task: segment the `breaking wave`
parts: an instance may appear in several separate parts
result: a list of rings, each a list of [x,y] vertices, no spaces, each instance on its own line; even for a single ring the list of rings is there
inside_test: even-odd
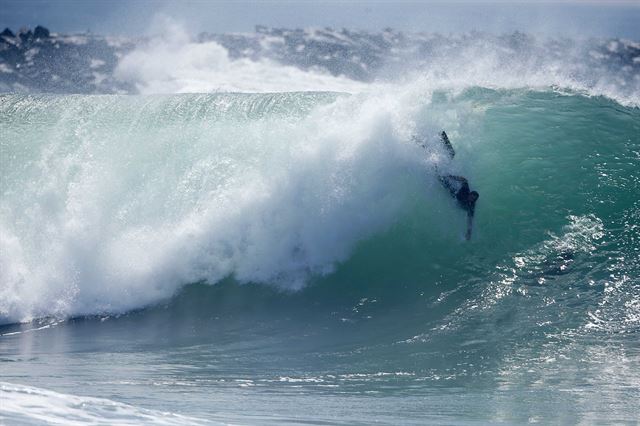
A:
[[[56,96],[4,95],[0,99],[2,142],[2,201],[0,207],[0,312],[5,323],[49,316],[60,317],[128,311],[169,298],[187,283],[204,282],[213,284],[229,276],[240,283],[266,283],[287,291],[300,289],[311,279],[331,275],[370,242],[399,249],[399,276],[426,277],[432,262],[455,269],[461,251],[482,245],[486,256],[477,268],[492,270],[503,258],[529,259],[533,262],[555,262],[537,254],[515,255],[536,243],[545,233],[566,225],[568,217],[586,217],[575,223],[601,223],[588,233],[602,233],[622,216],[637,215],[638,184],[637,111],[600,99],[557,93],[473,88],[459,93],[433,92],[416,86],[402,92],[349,96],[330,93],[236,94],[149,96]],[[460,247],[463,217],[435,180],[435,171],[464,174],[481,192],[474,242]],[[448,129],[458,152],[455,161],[447,161],[437,136],[440,129]],[[419,264],[407,267],[401,257],[409,245],[419,252]],[[386,242],[384,236],[415,222],[421,223],[414,231]],[[567,257],[582,251],[567,240]],[[630,251],[636,242],[614,237]],[[393,269],[382,257],[369,261]],[[481,272],[477,279],[493,281],[494,277]],[[532,276],[544,266],[526,267]],[[576,150],[586,160],[575,164]],[[632,282],[638,274],[625,272]],[[629,218],[622,229],[633,226]]]

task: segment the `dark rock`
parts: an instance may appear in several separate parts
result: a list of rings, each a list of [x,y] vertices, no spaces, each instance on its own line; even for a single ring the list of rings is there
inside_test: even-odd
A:
[[[48,29],[42,26],[38,25],[35,29],[33,34],[36,39],[41,38],[48,38],[50,37],[50,33]]]
[[[33,32],[29,29],[25,27],[24,27],[19,30],[18,35],[22,42],[26,42],[32,39],[33,37]]]
[[[15,37],[15,35],[9,28],[5,28],[3,32],[1,34],[0,32],[0,36],[7,37],[11,37],[11,38]]]

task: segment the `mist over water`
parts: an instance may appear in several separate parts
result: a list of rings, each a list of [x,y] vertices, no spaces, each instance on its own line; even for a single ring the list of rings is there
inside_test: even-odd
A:
[[[324,28],[288,29],[257,26],[255,32],[226,34],[212,33],[192,34],[188,28],[166,17],[157,19],[157,32],[146,38],[106,37],[91,34],[65,35],[41,30],[38,36],[30,31],[0,36],[2,47],[0,81],[0,91],[10,93],[94,93],[166,94],[177,93],[331,91],[354,93],[394,92],[397,86],[413,87],[428,94],[436,90],[460,91],[473,86],[497,89],[569,90],[583,94],[609,97],[625,105],[637,106],[640,89],[640,44],[633,40],[613,38],[570,38],[516,31],[502,34],[474,31],[444,35],[427,32],[405,32],[389,29],[377,32]]]
[[[0,419],[9,423],[312,424],[544,422],[635,422],[640,378],[640,243],[638,236],[640,213],[640,46],[633,40],[582,40],[517,33],[449,35],[319,29],[292,30],[261,28],[256,33],[190,36],[185,29],[168,22],[162,35],[117,48],[114,64],[91,57],[92,71],[108,75],[79,94],[45,93],[21,62],[3,62],[5,94],[0,95],[0,310]],[[463,240],[466,216],[437,180],[438,174],[463,175],[480,194],[471,242]],[[95,39],[53,37],[48,41],[15,41],[20,53],[58,43],[64,49]],[[438,133],[445,129],[457,153],[449,160]]]

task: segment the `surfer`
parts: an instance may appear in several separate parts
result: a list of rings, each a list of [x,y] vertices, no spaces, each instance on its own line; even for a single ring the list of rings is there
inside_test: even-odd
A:
[[[467,179],[461,176],[449,175],[444,176],[440,175],[438,178],[445,188],[447,188],[453,197],[457,200],[460,207],[467,212],[467,229],[465,237],[469,241],[471,237],[473,216],[475,212],[475,204],[479,197],[479,193],[476,191],[471,191]]]
[[[451,175],[441,175],[438,171],[438,179],[457,201],[460,207],[467,212],[467,230],[465,234],[466,240],[470,240],[471,236],[473,219],[475,211],[475,206],[480,194],[476,191],[471,191],[467,179],[461,176]],[[441,132],[441,140],[447,151],[451,160],[455,156],[455,152],[445,131]]]

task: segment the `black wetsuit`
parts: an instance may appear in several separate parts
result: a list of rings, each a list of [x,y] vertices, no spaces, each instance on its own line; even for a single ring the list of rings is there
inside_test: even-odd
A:
[[[476,200],[472,199],[469,185],[467,179],[461,176],[447,175],[445,176],[439,176],[440,181],[449,191],[453,197],[457,200],[460,207],[467,211],[469,215],[473,216],[475,211],[475,204]]]

